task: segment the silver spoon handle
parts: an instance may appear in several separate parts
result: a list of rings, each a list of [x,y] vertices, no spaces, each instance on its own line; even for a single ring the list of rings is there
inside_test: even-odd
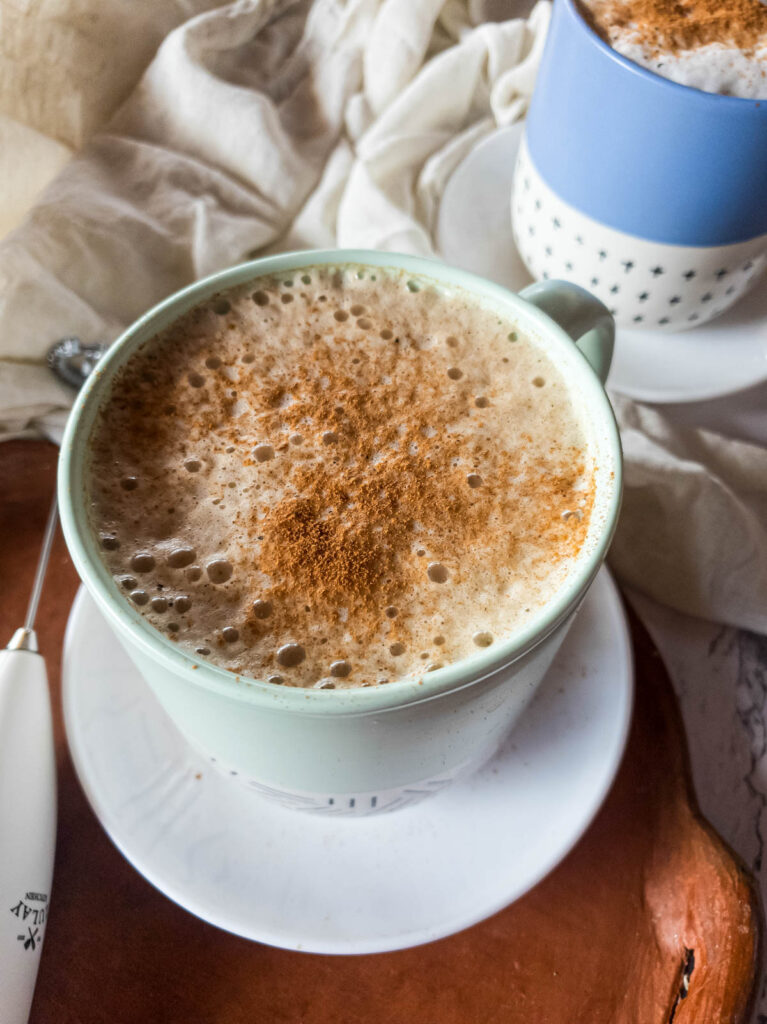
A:
[[[55,493],[49,512],[43,540],[39,556],[32,590],[29,601],[24,626],[24,630],[33,631],[44,580],[56,529],[58,515],[57,510],[57,501]]]

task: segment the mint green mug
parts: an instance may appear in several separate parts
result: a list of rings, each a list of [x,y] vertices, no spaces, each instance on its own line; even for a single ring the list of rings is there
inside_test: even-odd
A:
[[[77,398],[62,442],[58,480],[62,527],[69,549],[83,582],[134,663],[182,734],[219,769],[288,806],[315,811],[358,815],[394,809],[434,792],[485,763],[499,747],[539,686],[604,558],[616,524],[621,494],[621,452],[617,425],[602,385],[609,368],[613,342],[613,320],[601,302],[575,285],[556,281],[533,285],[518,295],[468,273],[423,258],[372,251],[336,250],[282,254],[230,268],[185,288],[144,315],[115,342]],[[218,291],[267,275],[298,271],[322,264],[396,268],[420,276],[445,290],[459,289],[513,317],[568,379],[588,433],[595,464],[595,501],[584,551],[564,585],[532,620],[493,646],[418,679],[406,679],[370,688],[319,690],[283,687],[238,677],[182,649],[153,628],[120,590],[102,561],[87,512],[88,443],[99,408],[109,400],[113,379],[133,352],[192,307]]]

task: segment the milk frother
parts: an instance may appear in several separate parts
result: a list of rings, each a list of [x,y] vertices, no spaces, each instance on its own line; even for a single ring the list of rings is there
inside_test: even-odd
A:
[[[34,624],[44,576],[57,523],[57,509],[55,500],[51,507],[24,626],[17,629],[5,650],[0,651],[0,916],[0,1020],[9,1024],[24,1024],[28,1020],[48,913],[56,831],[56,777],[51,708],[45,662],[38,650]]]
[[[56,834],[56,773],[50,697],[45,662],[38,649],[34,625],[57,522],[57,504],[55,497],[50,509],[24,625],[17,629],[7,647],[0,651],[0,1023],[5,1024],[24,1024],[28,1021],[48,916]],[[104,351],[101,346],[82,347],[77,339],[67,338],[53,346],[48,355],[48,364],[61,379],[75,387],[82,384]]]

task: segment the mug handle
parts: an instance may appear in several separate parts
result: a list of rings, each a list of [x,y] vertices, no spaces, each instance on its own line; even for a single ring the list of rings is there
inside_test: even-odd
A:
[[[549,280],[534,283],[518,293],[521,298],[535,306],[557,323],[572,339],[589,363],[603,384],[606,380],[612,359],[614,345],[615,327],[614,319],[603,303],[585,289],[569,282],[558,280]]]

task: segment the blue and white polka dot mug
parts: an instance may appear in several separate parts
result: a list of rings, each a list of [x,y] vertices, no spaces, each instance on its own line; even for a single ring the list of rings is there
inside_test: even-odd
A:
[[[511,219],[517,248],[531,273],[538,279],[562,278],[586,287],[607,305],[621,326],[676,331],[696,326],[722,313],[749,289],[767,262],[767,102],[706,93],[659,77],[612,50],[584,21],[573,0],[554,0],[552,19],[514,177]]]

